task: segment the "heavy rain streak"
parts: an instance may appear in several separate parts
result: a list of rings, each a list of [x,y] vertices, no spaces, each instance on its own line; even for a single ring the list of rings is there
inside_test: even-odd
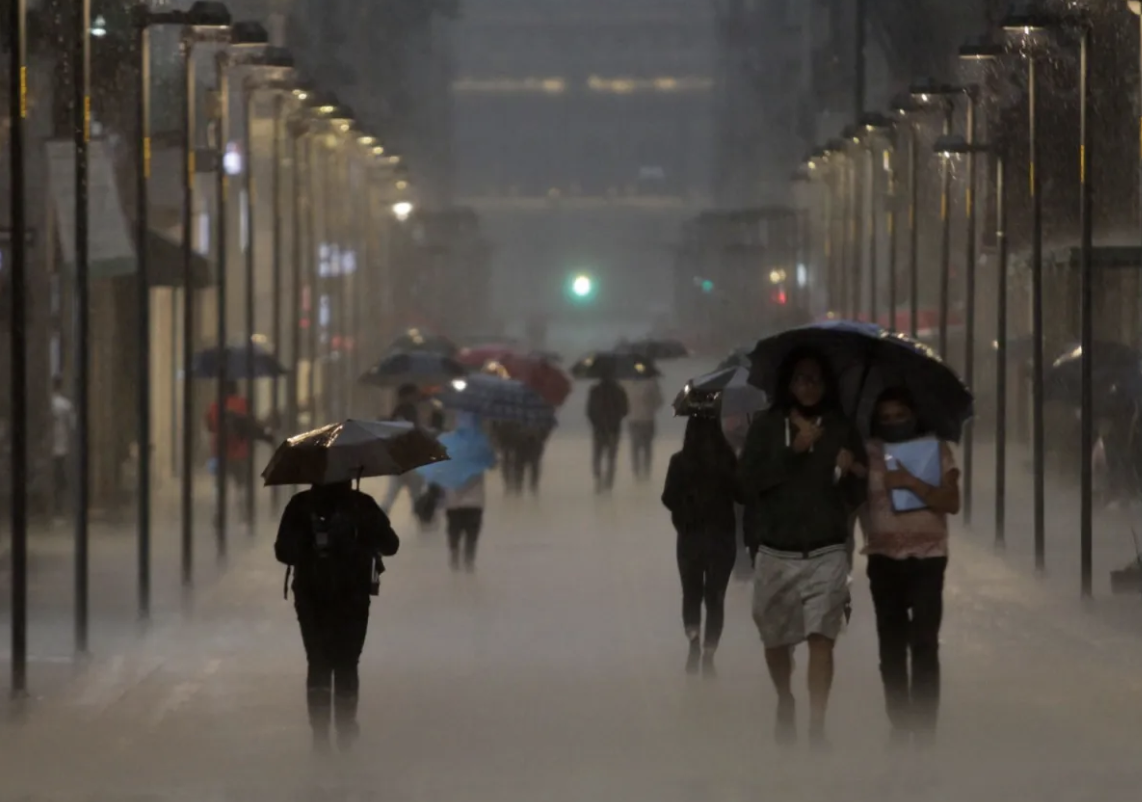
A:
[[[0,802],[350,802],[744,802],[750,800],[885,802],[1138,802],[1142,794],[1142,102],[1142,3],[1131,0],[547,0],[0,0],[0,686]]]

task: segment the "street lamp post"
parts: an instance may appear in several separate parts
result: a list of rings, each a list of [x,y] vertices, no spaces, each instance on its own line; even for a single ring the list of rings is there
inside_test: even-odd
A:
[[[183,173],[182,243],[183,267],[183,333],[182,352],[183,376],[181,510],[181,564],[183,586],[188,587],[193,583],[194,423],[195,419],[191,375],[194,350],[195,287],[193,277],[193,212],[196,145],[196,85],[193,55],[196,44],[210,42],[226,44],[230,36],[230,14],[221,3],[195,3],[188,14],[188,23],[184,25],[181,40],[185,90],[183,108],[182,143],[185,155]]]
[[[864,187],[859,179],[861,168],[858,150],[860,140],[858,126],[855,124],[844,127],[842,133],[847,159],[849,179],[849,237],[851,245],[851,270],[846,270],[844,276],[846,282],[845,295],[845,313],[847,318],[854,319],[858,316],[863,276],[864,247],[861,233],[864,214],[863,197]]]
[[[1028,94],[1029,188],[1032,206],[1031,276],[1032,336],[1032,439],[1033,463],[1033,528],[1035,563],[1037,571],[1045,571],[1045,440],[1044,395],[1042,223],[1043,216],[1040,177],[1038,168],[1039,144],[1037,133],[1037,82],[1036,55],[1034,51],[1035,38],[1053,22],[1025,9],[1012,9],[1002,23],[1003,30],[1026,46]],[[1089,459],[1089,454],[1082,459]]]
[[[254,342],[256,326],[256,209],[252,131],[252,106],[257,88],[280,90],[288,88],[287,83],[293,67],[293,60],[288,51],[277,47],[266,49],[264,53],[245,63],[254,72],[244,81],[242,94],[245,209],[246,223],[245,264],[245,368],[248,406],[251,415],[257,415],[257,380],[255,375]],[[243,500],[248,531],[252,536],[256,528],[255,461],[254,447],[250,447],[244,463],[246,495]]]
[[[863,116],[860,123],[865,135],[864,139],[867,151],[870,188],[870,203],[868,216],[869,288],[869,310],[871,322],[876,323],[878,319],[879,284],[878,279],[878,250],[877,246],[878,234],[877,207],[880,200],[878,175],[883,168],[878,162],[881,141],[884,136],[890,135],[893,129],[893,122],[882,114],[872,113]],[[893,225],[892,218],[892,209],[887,209],[886,214],[890,229]],[[889,248],[893,255],[889,260],[894,261],[894,247],[890,241]],[[890,307],[889,318],[894,314],[894,309]],[[893,277],[889,283],[895,283]]]
[[[1081,489],[1080,552],[1081,594],[1085,599],[1093,595],[1093,471],[1092,458],[1094,443],[1093,369],[1095,357],[1093,322],[1093,268],[1092,264],[1093,236],[1091,169],[1092,150],[1090,146],[1090,82],[1088,61],[1091,47],[1092,25],[1085,19],[1080,24],[1080,134],[1079,151],[1080,173],[1080,308],[1082,357],[1080,361],[1081,377]]]
[[[227,552],[227,537],[229,457],[228,385],[237,378],[231,375],[227,351],[228,333],[229,173],[234,169],[226,159],[230,135],[230,71],[233,66],[252,64],[268,44],[268,34],[260,23],[241,20],[232,26],[228,47],[219,51],[215,61],[218,96],[218,113],[216,181],[217,240],[216,335],[218,354],[218,373],[216,379],[216,400],[217,416],[215,421],[216,461],[216,500],[215,527],[217,556],[220,561],[225,559]],[[243,154],[244,168],[248,175],[249,152]],[[255,492],[250,484],[248,494]]]
[[[997,548],[1005,547],[1007,365],[1008,307],[1008,253],[1006,233],[1006,163],[1003,153],[992,146],[967,140],[960,136],[944,136],[935,145],[936,152],[947,158],[964,154],[993,153],[995,160],[996,219],[995,223],[997,256],[996,373],[995,473],[994,478],[996,496],[994,541]]]
[[[305,103],[312,97],[309,91],[300,88],[293,91],[294,99],[301,104],[289,120],[292,170],[291,177],[291,247],[292,251],[291,264],[291,357],[293,366],[287,399],[287,415],[291,431],[298,432],[300,428],[299,382],[302,346],[303,288],[308,263],[306,255],[312,248],[311,239],[306,236],[305,222],[309,216],[310,202],[305,190],[309,183],[309,162],[311,146],[309,139],[309,125]]]
[[[231,17],[223,5],[196,2],[189,11],[153,12],[144,4],[133,6],[133,19],[139,60],[136,114],[138,142],[135,150],[136,206],[135,246],[136,252],[136,321],[138,386],[137,391],[138,416],[137,429],[138,452],[137,573],[139,618],[149,620],[151,593],[150,573],[151,555],[151,473],[152,454],[151,437],[152,413],[151,390],[151,323],[149,263],[149,188],[151,147],[150,122],[150,28],[158,26],[199,27],[228,25]],[[172,416],[171,429],[175,428]]]
[[[25,306],[27,265],[26,172],[25,157],[27,101],[26,88],[26,0],[11,0],[8,4],[9,52],[9,132],[11,240],[10,293],[10,326],[11,414],[9,428],[11,468],[11,560],[12,564],[11,661],[11,692],[14,697],[25,696],[27,688],[27,391],[27,311]]]
[[[940,175],[941,188],[940,196],[941,242],[940,258],[938,350],[942,358],[948,358],[948,321],[950,310],[950,271],[951,223],[951,172],[948,160],[941,160]],[[962,87],[940,84],[929,78],[912,85],[909,90],[914,100],[925,106],[942,106],[944,111],[943,135],[952,134],[955,106],[953,98],[965,91]],[[969,104],[974,101],[969,93]]]
[[[924,109],[912,98],[910,93],[905,92],[894,97],[891,103],[891,109],[908,127],[908,243],[909,255],[909,333],[914,339],[918,337],[919,285],[919,237],[918,218],[919,130],[915,115]]]

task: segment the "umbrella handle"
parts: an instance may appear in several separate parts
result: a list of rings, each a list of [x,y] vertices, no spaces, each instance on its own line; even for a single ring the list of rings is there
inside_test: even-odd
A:
[[[358,469],[358,473],[356,479],[356,490],[360,491],[360,482],[363,476],[364,466],[360,466]]]

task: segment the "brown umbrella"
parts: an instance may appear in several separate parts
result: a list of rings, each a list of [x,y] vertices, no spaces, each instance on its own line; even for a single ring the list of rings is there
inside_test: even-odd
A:
[[[422,466],[449,459],[447,451],[430,433],[409,423],[397,421],[346,420],[289,438],[278,447],[262,474],[266,486],[277,485],[330,484],[369,477],[398,475]]]

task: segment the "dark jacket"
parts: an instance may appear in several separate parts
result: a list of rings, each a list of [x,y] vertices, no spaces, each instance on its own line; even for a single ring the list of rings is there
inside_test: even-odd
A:
[[[598,431],[615,433],[621,431],[622,423],[629,411],[629,401],[626,393],[618,382],[613,380],[602,380],[592,387],[589,394],[587,409],[587,416],[592,428]]]
[[[851,474],[837,482],[834,477],[837,457],[842,447],[853,453],[856,462],[868,465],[863,442],[855,427],[841,413],[825,413],[820,420],[825,433],[810,451],[798,455],[791,446],[796,433],[784,410],[773,408],[753,421],[740,460],[740,475],[749,515],[754,516],[749,529],[762,547],[785,552],[806,554],[824,548],[846,545],[849,537],[851,514],[864,502],[867,483]]]
[[[419,411],[415,402],[400,402],[394,409],[390,420],[396,421],[404,421],[419,425]]]
[[[345,513],[355,527],[362,548],[370,554],[389,557],[397,553],[400,542],[387,517],[371,496],[345,485],[315,488],[297,493],[289,501],[283,513],[274,547],[277,561],[294,568],[293,591],[298,598],[306,594],[312,579],[309,572],[312,564],[306,557],[312,535],[312,512],[328,513],[335,510]],[[368,604],[367,582],[363,601]]]
[[[673,524],[678,534],[678,549],[680,553],[691,553],[704,549],[719,549],[732,553],[736,551],[736,521],[734,504],[742,501],[739,480],[732,463],[725,465],[723,471],[713,471],[680,451],[672,456],[670,462],[661,499],[665,507],[670,511]]]

